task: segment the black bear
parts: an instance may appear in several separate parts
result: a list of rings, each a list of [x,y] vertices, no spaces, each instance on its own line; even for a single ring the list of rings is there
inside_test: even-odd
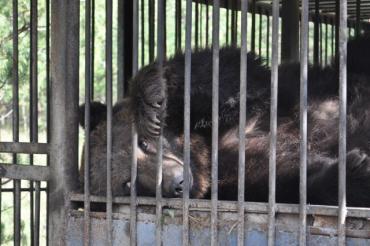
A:
[[[115,106],[113,116],[113,191],[115,195],[123,195],[126,185],[130,178],[131,144],[131,122],[135,122],[139,135],[138,180],[139,194],[153,195],[155,191],[155,159],[156,153],[155,140],[162,125],[164,134],[163,195],[170,197],[178,197],[182,195],[183,169],[183,106],[184,56],[179,54],[166,62],[161,77],[156,63],[143,68],[132,81],[131,97]],[[309,68],[309,89],[308,134],[309,142],[308,167],[308,202],[319,204],[337,204],[338,162],[337,158],[339,110],[337,74],[334,69]],[[262,65],[261,60],[252,54],[248,54],[247,126],[245,130],[246,144],[246,199],[250,201],[267,201],[268,183],[269,141],[270,71]],[[277,202],[298,202],[299,192],[299,121],[298,117],[299,83],[299,67],[295,64],[285,64],[279,68],[279,93],[277,153]],[[350,206],[370,206],[370,197],[367,193],[370,187],[370,161],[368,148],[370,119],[369,98],[370,94],[369,79],[366,75],[356,74],[348,74],[349,92],[348,101],[347,186],[347,201]],[[211,83],[212,55],[210,49],[192,53],[191,130],[191,158],[191,196],[199,198],[208,196],[210,187],[211,97]],[[239,86],[240,50],[233,48],[220,49],[220,102],[219,181],[219,199],[236,199],[237,191],[238,142]],[[91,127],[91,192],[100,195],[105,193],[106,134],[106,124],[104,120],[96,120]],[[103,106],[96,104],[92,109],[92,118],[97,119],[106,113]]]

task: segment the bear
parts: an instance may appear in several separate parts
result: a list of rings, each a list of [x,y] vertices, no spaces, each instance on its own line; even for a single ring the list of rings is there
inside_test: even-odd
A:
[[[161,77],[156,62],[144,68],[131,81],[131,97],[115,105],[113,112],[113,136],[112,179],[114,195],[125,195],[125,187],[130,180],[131,158],[131,126],[134,121],[139,134],[138,177],[138,195],[155,195],[156,146],[155,142],[162,126],[164,139],[163,184],[163,195],[167,197],[181,197],[183,177],[183,76],[184,55],[178,54],[164,63]],[[338,189],[338,140],[339,102],[336,93],[338,89],[335,68],[309,67],[309,84],[308,133],[309,147],[307,169],[308,203],[337,205]],[[246,189],[245,196],[248,201],[267,201],[268,187],[270,85],[270,70],[262,65],[262,60],[249,52],[248,59],[247,124],[245,129],[246,147],[245,151],[246,165]],[[299,202],[299,120],[298,116],[299,68],[296,64],[285,64],[279,67],[279,96],[277,140],[277,183],[276,198],[278,202],[295,203]],[[211,85],[212,54],[209,49],[192,53],[191,130],[191,198],[209,198],[210,180],[211,115]],[[220,50],[220,107],[219,175],[218,179],[219,191],[219,199],[233,200],[237,198],[238,138],[237,122],[239,111],[239,72],[240,50],[236,48],[225,48]],[[370,187],[370,160],[368,151],[369,127],[369,77],[359,74],[349,74],[348,120],[347,187],[347,203],[351,206],[370,206],[370,196],[366,193]],[[90,181],[92,194],[105,195],[106,171],[106,125],[105,120],[92,121],[90,137],[91,145]],[[96,119],[105,114],[103,105],[99,105],[96,111],[93,103],[91,118]]]

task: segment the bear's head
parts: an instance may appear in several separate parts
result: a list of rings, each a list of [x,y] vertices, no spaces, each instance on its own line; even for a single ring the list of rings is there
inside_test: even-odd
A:
[[[130,99],[126,99],[114,106],[112,116],[112,180],[111,178],[113,195],[119,196],[128,195],[131,178],[132,148],[132,138],[133,114],[130,105]],[[106,195],[107,151],[107,136],[106,105],[99,103],[93,101],[90,105],[90,176],[90,188],[91,194],[100,195]],[[183,192],[184,179],[183,136],[177,136],[165,128],[163,131],[163,158],[162,195],[165,197],[181,197]],[[157,139],[148,139],[138,136],[137,157],[137,189],[138,195],[151,196],[155,195],[157,164]],[[191,135],[190,180],[190,192],[191,197],[198,198],[204,197],[209,188],[210,171],[209,168],[209,151],[202,138],[203,137]],[[80,108],[80,124],[84,128],[84,104]],[[82,160],[81,176],[83,177],[84,160]]]

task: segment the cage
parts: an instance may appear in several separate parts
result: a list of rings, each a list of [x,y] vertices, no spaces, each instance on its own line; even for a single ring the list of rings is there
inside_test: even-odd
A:
[[[0,97],[0,178],[0,244],[9,245],[214,245],[368,245],[370,236],[370,208],[347,206],[346,199],[360,196],[345,191],[348,172],[347,109],[347,42],[365,36],[369,29],[370,2],[362,0],[289,1],[249,0],[129,0],[84,1],[62,0],[14,0],[1,2],[0,44],[1,48]],[[129,163],[130,171],[129,196],[114,195],[116,172],[113,168],[117,137],[114,127],[117,102],[134,97],[129,90],[129,80],[154,61],[160,75],[176,53],[182,60],[183,86],[182,107],[179,118],[183,118],[183,147],[180,160],[183,166],[181,197],[168,198],[162,189],[163,175],[168,168],[165,163],[166,138],[163,131],[170,125],[161,127],[159,136],[155,138],[155,156],[149,177],[155,182],[152,196],[141,196],[139,179],[142,168],[138,168],[140,133],[137,123],[129,126],[131,153]],[[336,146],[338,167],[337,204],[311,204],[308,195],[308,164],[310,160],[309,111],[308,74],[312,66],[320,71],[328,69],[335,75],[338,86],[338,142]],[[250,201],[245,168],[249,163],[245,151],[249,135],[245,136],[245,130],[249,123],[247,98],[250,87],[248,51],[254,53],[267,73],[270,84],[265,89],[270,92],[267,126],[268,152],[266,164],[268,169],[266,201]],[[297,110],[299,145],[295,152],[299,175],[296,184],[297,204],[277,202],[277,154],[280,142],[278,103],[280,68],[285,64],[296,64],[298,93]],[[223,92],[219,87],[222,80],[224,45],[238,52],[238,98],[238,118],[232,118],[233,126],[237,127],[235,152],[234,199],[218,199],[220,188],[218,177],[224,170],[220,169],[220,148],[222,123],[220,119],[219,97]],[[206,134],[210,184],[204,197],[191,197],[193,127],[191,119],[192,101],[206,99],[192,97],[194,75],[192,59],[206,50],[211,63],[198,63],[210,79],[210,127]],[[106,181],[99,184],[104,190],[104,195],[96,194],[91,173],[93,139],[90,133],[94,126],[94,104],[96,100],[105,102],[102,118],[104,131],[104,172],[98,174]],[[329,183],[319,189],[331,189]],[[83,123],[83,129],[78,126],[79,121]],[[84,102],[85,108],[78,108]]]

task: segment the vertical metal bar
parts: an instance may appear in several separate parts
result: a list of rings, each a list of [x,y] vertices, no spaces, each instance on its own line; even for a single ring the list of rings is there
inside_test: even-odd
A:
[[[181,44],[182,30],[181,26],[182,20],[182,15],[181,0],[176,0],[176,4],[175,21],[175,34],[176,38],[175,47],[176,51],[182,50],[181,49]]]
[[[90,51],[91,55],[90,56],[90,68],[91,66],[90,71],[91,75],[90,80],[90,101],[93,101],[94,99],[94,71],[95,63],[94,65],[95,49],[95,0],[91,0],[91,46]]]
[[[201,48],[203,45],[203,31],[202,33],[203,27],[203,4],[200,5],[200,9],[199,16],[200,16],[199,21],[199,27],[200,25],[199,34],[199,43]]]
[[[262,11],[260,7],[259,12],[259,44],[258,48],[259,46],[259,51],[258,55],[261,56],[262,56]]]
[[[50,143],[51,147],[50,156],[50,165],[51,179],[49,182],[49,232],[48,240],[49,245],[65,245],[67,223],[66,222],[68,210],[72,207],[67,195],[78,187],[78,168],[76,164],[78,161],[78,112],[79,72],[79,24],[80,2],[72,0],[53,0],[51,3],[51,68],[51,87],[50,102],[51,119]]]
[[[194,35],[195,41],[195,49],[198,49],[199,47],[199,3],[197,2],[195,2],[195,37]]]
[[[326,16],[325,21],[325,36],[324,41],[325,49],[324,47],[325,51],[325,66],[329,65],[328,64],[328,20]]]
[[[130,38],[125,38],[126,32],[130,29],[130,25],[127,23],[125,23],[126,14],[127,10],[126,9],[127,5],[133,3],[130,1],[118,1],[117,12],[117,51],[117,96],[118,100],[122,99],[125,93],[125,89],[126,72],[131,74],[131,70],[130,66],[127,71],[125,67],[132,63],[127,61],[126,46],[127,43],[130,43]],[[130,10],[129,13],[133,13]]]
[[[12,121],[13,141],[18,143],[19,139],[19,76],[18,72],[19,66],[18,57],[19,53],[18,38],[18,0],[13,0],[13,7],[12,5],[13,13],[13,52],[12,81],[13,79],[12,97],[13,103],[12,101],[13,114]],[[13,217],[14,223],[14,245],[19,246],[21,237],[20,233],[21,227],[21,194],[20,190],[21,186],[21,180],[14,180],[14,190],[13,195],[14,201],[14,213]],[[17,154],[13,154],[13,164],[17,164]]]
[[[183,241],[182,246],[189,246],[189,194],[190,186],[189,188],[190,178],[190,115],[190,106],[191,78],[191,51],[192,17],[192,0],[186,0],[186,24],[185,47],[185,68],[184,99],[184,182],[183,205],[183,228],[182,237]]]
[[[237,10],[236,1],[232,1],[231,12],[231,42],[232,46],[236,46],[237,32]]]
[[[322,19],[320,15],[319,17],[319,65],[322,66],[323,61],[323,57],[322,52],[323,54],[322,39]]]
[[[47,134],[47,143],[50,143],[50,115],[51,117],[50,110],[50,1],[46,0],[46,45],[45,43],[46,51],[46,109],[47,115],[46,120]],[[49,245],[49,216],[46,216],[46,245]],[[46,209],[48,215],[49,213],[49,185],[47,185],[46,200]],[[47,164],[49,167],[50,163],[50,155],[47,155]]]
[[[361,0],[356,0],[356,15],[355,32],[355,37],[359,37],[359,36],[361,33]]]
[[[255,52],[255,30],[256,22],[255,18],[256,12],[256,0],[252,0],[251,5],[252,18],[251,23],[252,21],[251,26],[251,51],[254,52]]]
[[[107,218],[107,245],[113,245],[112,230],[112,185],[111,181],[112,173],[112,119],[112,0],[106,0],[106,62],[106,93],[107,115],[107,185],[107,202],[106,206]]]
[[[19,92],[18,57],[18,1],[13,0],[13,66],[12,70],[13,76],[13,107],[12,105],[13,111],[13,141],[18,143],[19,139]],[[20,245],[20,227],[21,217],[20,211],[21,213],[20,194],[20,180],[14,180],[14,245]],[[13,163],[16,164],[17,162],[17,155],[13,153]]]
[[[86,0],[85,5],[85,113],[85,124],[84,128],[85,130],[84,163],[84,246],[90,246],[90,182],[90,165],[89,167],[90,159],[90,114],[91,90],[91,60],[91,56],[93,52],[91,52],[91,28],[90,30],[91,22],[90,14],[91,10],[91,0]]]
[[[315,0],[315,10],[314,27],[314,65],[318,65],[319,63],[319,0]]]
[[[141,11],[141,66],[144,66],[145,62],[145,28],[145,0],[141,0],[141,5],[140,3]]]
[[[206,2],[206,37],[205,35],[206,41],[206,47],[208,47],[209,43],[209,2],[208,2],[209,0],[204,1]]]
[[[335,12],[336,10],[335,19],[335,60],[336,68],[338,71],[339,67],[339,37],[340,33],[339,29],[340,21],[340,0],[336,0],[336,7]]]
[[[346,126],[347,104],[347,34],[346,30],[347,28],[347,0],[340,0],[339,33],[339,97],[340,101],[339,118],[339,157],[338,178],[339,176],[338,185],[338,200],[339,204],[338,217],[338,245],[345,245],[345,227],[347,210],[346,205]]]
[[[137,175],[137,151],[138,137],[136,129],[134,123],[132,123],[132,152],[131,175],[130,203],[130,246],[136,246],[137,242],[137,211],[136,213],[137,207],[136,208],[137,199],[136,187]],[[138,0],[134,0],[132,7],[132,17],[133,15],[132,24],[132,72],[133,76],[137,74],[138,68]],[[152,10],[150,8],[153,3],[149,0],[149,16]],[[149,30],[149,38],[152,36]],[[149,23],[149,28],[151,28],[151,23]]]
[[[229,22],[230,24],[229,19],[230,15],[229,0],[227,0],[225,1],[226,15],[226,21],[225,26],[226,24],[226,44],[229,45],[230,37],[230,27]],[[213,6],[214,8],[214,5]]]
[[[218,196],[218,128],[219,110],[218,106],[219,102],[219,26],[220,0],[214,0],[213,11],[213,22],[212,39],[213,43],[212,50],[212,64],[213,62],[212,71],[212,156],[211,160],[212,162],[212,169],[211,200],[211,245],[214,246],[218,243],[218,235],[217,231],[218,219],[217,221],[218,214],[217,210]]]
[[[246,110],[247,80],[247,22],[248,0],[242,0],[241,5],[241,43],[240,66],[240,101],[239,124],[239,148],[238,171],[238,236],[238,246],[244,245],[244,228],[245,220],[244,216],[245,186],[245,147],[246,141],[245,137],[246,117]]]
[[[266,60],[268,66],[269,64],[270,58],[269,60],[270,52],[270,17],[268,12],[266,12],[267,21],[266,26],[267,24],[266,30],[267,34],[266,32]]]
[[[37,51],[38,45],[38,39],[37,30],[38,22],[37,18],[38,14],[38,0],[32,0],[31,3],[31,52],[30,61],[31,65],[30,74],[30,128],[31,133],[30,136],[30,141],[34,143],[38,143],[38,66],[37,68],[38,58]],[[37,216],[40,216],[40,182],[36,182],[36,199],[34,199],[34,193],[33,189],[34,185],[33,181],[30,181],[30,205],[31,235],[31,245],[39,245],[39,234],[40,218]],[[33,155],[30,155],[30,165],[33,165]]]
[[[279,57],[278,53],[279,49],[279,2],[278,0],[273,0],[273,9],[272,32],[272,38],[271,77],[271,100],[270,123],[270,141],[269,164],[269,207],[268,240],[268,245],[270,246],[274,245],[275,237],[275,223],[276,201],[276,150],[277,128],[277,109],[278,67]]]
[[[299,245],[302,246],[306,245],[307,219],[307,211],[306,207],[307,201],[307,98],[308,58],[309,16],[309,0],[302,0],[301,22],[300,51],[300,140],[301,138],[300,145],[300,190],[300,222]]]
[[[155,39],[154,41],[155,25],[155,0],[149,0],[149,19],[148,17],[149,24],[148,22],[149,28],[149,61],[152,62],[154,61],[154,45]]]
[[[156,245],[161,246],[162,244],[162,167],[163,159],[162,161],[163,149],[163,138],[162,134],[158,138],[157,145],[157,161],[156,184]],[[158,7],[157,11],[158,16],[157,51],[157,58],[158,64],[160,71],[160,77],[164,76],[162,68],[165,55],[164,49],[165,45],[164,43],[165,35],[165,4],[164,0],[158,0]],[[161,134],[162,130],[161,128]]]

